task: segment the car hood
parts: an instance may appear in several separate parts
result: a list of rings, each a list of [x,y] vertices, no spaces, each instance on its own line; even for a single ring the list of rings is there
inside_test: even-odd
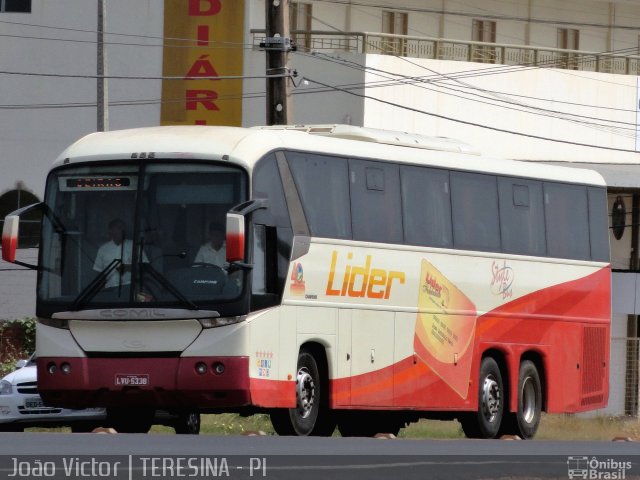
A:
[[[37,381],[37,367],[34,365],[30,366],[26,366],[16,370],[7,375],[2,379],[9,382],[14,385],[20,383],[29,382],[33,382]]]

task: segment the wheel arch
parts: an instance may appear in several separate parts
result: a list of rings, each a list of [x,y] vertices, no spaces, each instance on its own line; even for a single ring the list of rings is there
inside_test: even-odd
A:
[[[316,340],[309,340],[301,344],[298,351],[307,350],[313,355],[316,361],[320,374],[326,382],[329,382],[330,374],[330,365],[326,349],[329,347],[323,343]]]
[[[527,360],[532,362],[536,368],[537,371],[540,378],[542,399],[542,403],[541,407],[542,411],[547,411],[547,396],[548,398],[546,375],[543,357],[541,353],[535,350],[530,350],[525,352],[521,355],[519,365],[523,362]]]
[[[495,347],[491,347],[483,351],[480,360],[480,365],[485,358],[490,357],[496,361],[502,378],[503,391],[507,398],[505,400],[505,413],[509,410],[509,406],[511,402],[511,386],[512,382],[510,377],[509,360],[509,352],[503,350]]]

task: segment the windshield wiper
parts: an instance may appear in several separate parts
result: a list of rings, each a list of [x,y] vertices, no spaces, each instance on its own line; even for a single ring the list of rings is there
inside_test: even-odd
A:
[[[80,310],[82,306],[96,295],[103,287],[110,274],[122,264],[122,259],[114,259],[86,286],[74,300],[72,306],[72,311]]]
[[[159,283],[174,296],[185,306],[192,310],[197,310],[200,308],[190,300],[183,295],[170,281],[155,269],[152,265],[148,263],[143,264],[144,269],[148,271],[153,279]],[[142,277],[140,281],[142,283]]]

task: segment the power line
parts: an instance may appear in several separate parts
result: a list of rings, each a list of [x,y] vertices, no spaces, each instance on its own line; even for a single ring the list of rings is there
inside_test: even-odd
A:
[[[102,75],[69,74],[47,73],[25,72],[0,71],[0,75],[32,76],[37,77],[69,78],[92,79],[104,78],[118,80],[236,80],[255,79],[274,78],[291,77],[288,73],[269,75],[241,75],[219,76],[198,76],[194,77],[186,76],[138,76]]]
[[[580,123],[588,126],[603,127],[610,129],[612,133],[621,132],[624,136],[624,130],[635,132],[637,127],[635,123],[600,118],[555,110],[547,109],[526,104],[503,98],[504,97],[492,91],[474,86],[456,79],[455,82],[466,88],[472,89],[489,95],[498,101],[513,105],[517,105],[529,109],[537,110],[529,113],[540,115],[550,114],[549,116],[570,121],[574,123]],[[406,62],[435,74],[449,79],[448,75],[440,73],[402,57],[401,59]],[[594,121],[599,121],[621,125],[625,125],[629,127],[617,127],[613,125],[601,124],[590,122],[585,122],[579,119],[584,119]],[[458,92],[461,91],[442,83],[441,88],[448,88]],[[485,99],[489,99],[489,97],[477,94],[471,94]],[[514,109],[518,112],[524,110]]]
[[[96,40],[88,40],[36,36],[7,34],[0,34],[0,37],[33,40],[37,40],[72,43],[83,44],[96,44]],[[149,43],[132,43],[112,41],[106,41],[103,43],[107,46],[145,47],[166,48],[194,48],[195,45],[178,45],[163,43],[157,43],[153,44]],[[213,40],[207,42],[206,46],[197,45],[199,49],[208,48],[218,49],[233,48],[237,48],[241,47],[246,50],[252,49],[254,45],[245,43],[217,41]],[[191,41],[196,42],[196,40]]]
[[[488,102],[458,95],[428,87],[422,84],[433,85],[439,88],[444,88],[468,95],[471,95],[488,100],[487,97],[475,93],[462,92],[447,85],[443,86],[436,82],[426,81],[421,77],[412,77],[369,67],[364,67],[356,63],[342,60],[328,60],[362,71],[372,71],[373,73],[386,79],[391,79],[387,75],[401,76],[403,80],[395,80],[387,82],[381,82],[373,86],[373,82],[355,85],[355,87],[365,87],[372,88],[393,86],[400,85],[411,85],[426,89],[431,91],[472,101],[488,104],[495,107],[504,108],[531,114],[542,115],[565,120],[599,129],[604,129],[612,133],[624,136],[629,136],[623,130],[627,130],[635,132],[635,124],[600,118],[580,115],[567,112],[556,111],[519,103],[508,100],[500,99],[498,101],[509,104],[520,106],[533,111],[529,111],[498,104],[494,102]],[[633,125],[634,128],[617,127],[606,123],[595,123],[600,122],[619,123],[623,125]],[[579,119],[582,118],[593,121],[588,122]],[[349,88],[354,90],[354,85],[350,85]],[[566,118],[568,116],[577,118]]]
[[[504,73],[518,72],[530,69],[549,67],[559,67],[560,69],[555,73],[578,76],[570,73],[563,68],[567,62],[562,58],[540,62],[522,63],[515,65],[498,65],[493,67],[481,68],[477,68],[455,73],[450,75],[451,78],[457,77],[462,78],[473,78]],[[636,46],[627,48],[615,50],[599,52],[580,52],[580,58],[577,62],[574,58],[572,61],[576,66],[582,64],[588,63],[599,56],[607,56],[612,57],[637,52],[638,48]],[[349,36],[345,31],[334,26],[312,15],[313,19],[334,30],[347,36]],[[636,88],[628,85],[615,82],[611,82],[600,79],[592,79],[587,77],[587,79],[621,86],[631,88]],[[486,48],[499,48],[496,46],[487,45]],[[377,46],[368,43],[375,48]],[[397,58],[403,58],[397,55],[396,55]],[[568,51],[566,55],[570,54]]]
[[[350,63],[352,67],[364,71],[371,71],[382,72],[388,75],[400,76],[406,79],[395,84],[410,84],[436,92],[498,107],[538,115],[543,115],[577,124],[629,138],[635,136],[636,132],[635,124],[613,120],[592,117],[565,112],[554,111],[513,101],[512,99],[506,100],[495,93],[488,90],[478,88],[455,79],[455,75],[444,75],[424,67],[420,67],[435,74],[435,78],[428,80],[424,78],[411,77],[368,67],[363,67],[359,64],[340,59],[345,63]],[[428,88],[423,85],[414,85],[418,83],[427,83],[439,88],[452,90],[467,95],[471,95],[490,100],[487,96],[466,92],[462,92],[438,80],[443,78],[450,79],[468,88],[487,93],[495,98],[500,102],[523,107],[527,110],[500,105],[493,102],[487,102],[446,92],[432,88]],[[520,72],[528,68],[524,65],[495,67],[498,69],[507,68],[511,71],[516,69]],[[344,31],[326,22],[322,21],[324,25],[346,35]],[[612,125],[610,123],[633,125],[634,129]],[[397,56],[395,57],[418,66],[404,57]],[[529,68],[540,68],[544,65],[538,64]],[[614,52],[605,52],[602,54],[611,54]],[[488,69],[477,69],[482,72]],[[581,120],[581,118],[591,120],[587,121]],[[580,61],[586,61],[585,57]],[[391,77],[382,77],[388,79]]]
[[[315,80],[305,76],[304,78],[310,82],[351,95],[371,100],[405,110],[453,122],[475,127],[518,136],[540,140],[591,148],[628,153],[639,153],[634,150],[624,149],[570,141],[519,132],[481,124],[422,110],[393,102],[374,97],[364,94],[360,94],[352,91]]]
[[[356,0],[315,0],[320,3],[324,3],[337,4],[347,6],[357,6],[373,8],[388,9],[396,11],[401,11],[425,13],[453,16],[472,17],[474,14],[466,12],[461,12],[431,8],[427,8],[411,7],[394,4],[373,4],[360,2]],[[602,23],[577,22],[571,21],[561,20],[543,19],[487,13],[487,14],[480,15],[485,19],[498,20],[506,20],[530,23],[571,26],[578,26],[600,28],[611,28],[611,25]],[[616,25],[615,29],[638,31],[638,28],[634,26]]]

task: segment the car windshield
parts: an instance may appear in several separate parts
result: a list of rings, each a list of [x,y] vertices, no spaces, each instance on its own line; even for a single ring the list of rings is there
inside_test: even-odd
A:
[[[164,307],[197,309],[235,300],[241,293],[244,282],[244,271],[229,271],[225,253],[225,218],[230,208],[246,200],[246,175],[243,170],[225,165],[206,163],[166,163],[76,166],[60,168],[48,175],[46,202],[52,213],[44,218],[38,296],[39,304],[47,305],[57,311],[90,309],[144,304]]]

